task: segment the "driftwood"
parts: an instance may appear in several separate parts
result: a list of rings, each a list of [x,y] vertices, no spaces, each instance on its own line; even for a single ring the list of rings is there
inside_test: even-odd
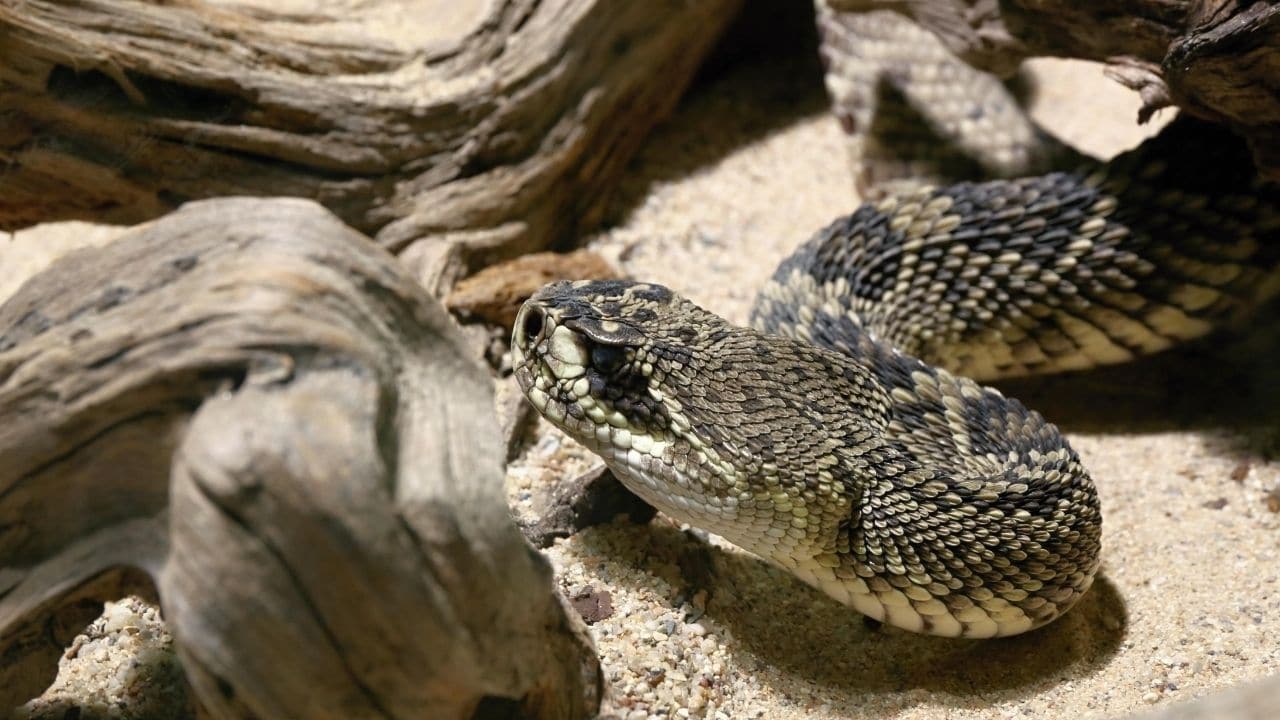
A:
[[[1102,0],[826,0],[837,10],[897,9],[940,36],[958,56],[977,67],[1007,77],[1024,58],[1046,55],[1081,58],[1107,63],[1110,76],[1140,93],[1144,103],[1140,120],[1163,106],[1174,105],[1200,118],[1227,125],[1248,141],[1259,170],[1268,179],[1280,181],[1280,103],[1275,90],[1280,72],[1280,3],[1233,0],[1139,0],[1121,5]]]
[[[0,1],[0,230],[66,217],[116,222],[145,221],[188,199],[233,195],[285,195],[315,198],[351,225],[397,253],[414,240],[427,239],[426,262],[441,273],[567,242],[598,221],[611,183],[650,128],[671,109],[740,0],[632,2],[628,0],[389,0],[373,3],[292,2],[286,12],[273,1],[156,3],[144,0]]]
[[[395,259],[310,201],[233,199],[193,203],[102,248],[73,253],[30,281],[0,309],[0,712],[31,697],[51,680],[58,649],[94,611],[96,602],[154,579],[189,679],[213,717],[356,718],[589,717],[598,707],[601,677],[590,642],[552,589],[549,565],[526,544],[508,517],[502,489],[501,451],[488,374],[467,358],[463,340],[439,303],[427,296]]]

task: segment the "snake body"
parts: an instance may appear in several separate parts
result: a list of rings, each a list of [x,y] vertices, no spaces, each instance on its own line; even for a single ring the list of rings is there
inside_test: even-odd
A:
[[[1158,352],[1242,320],[1280,290],[1280,192],[1255,177],[1246,145],[1224,128],[1180,117],[1154,138],[1106,163],[1090,163],[1075,171],[984,182],[967,182],[895,194],[832,223],[783,262],[758,297],[752,325],[857,356],[856,338],[865,331],[904,352],[978,380],[1081,369],[1115,363]]]
[[[1157,352],[1244,317],[1280,290],[1280,192],[1256,179],[1244,144],[1222,128],[1181,117],[1153,139],[1107,163],[1085,163],[1077,171],[901,190],[830,224],[783,262],[757,297],[750,328],[735,326],[659,285],[621,281],[558,282],[542,288],[521,308],[512,337],[513,367],[521,388],[539,413],[599,455],[628,488],[669,516],[721,535],[868,616],[908,630],[957,637],[1009,636],[1052,622],[1087,592],[1099,565],[1102,517],[1094,483],[1061,433],[1037,413],[977,381],[1023,374],[1082,369]]]
[[[1077,457],[1054,427],[1013,399],[907,356],[863,333],[856,342],[860,355],[849,356],[802,341],[734,326],[660,286],[618,280],[552,283],[522,307],[512,339],[517,382],[540,413],[599,455],[628,488],[666,514],[712,532],[778,565],[864,614],[906,629],[950,636],[985,637],[1018,633],[1051,621],[1088,589],[1098,564],[1101,522],[1096,490]]]

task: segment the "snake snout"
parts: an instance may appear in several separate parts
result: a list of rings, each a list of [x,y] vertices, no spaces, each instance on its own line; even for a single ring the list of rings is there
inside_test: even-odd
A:
[[[536,382],[536,376],[541,375],[545,384],[572,382],[586,372],[591,359],[589,342],[565,324],[559,308],[545,304],[535,298],[526,302],[517,315],[512,336],[513,363],[517,368],[517,377],[523,385]]]

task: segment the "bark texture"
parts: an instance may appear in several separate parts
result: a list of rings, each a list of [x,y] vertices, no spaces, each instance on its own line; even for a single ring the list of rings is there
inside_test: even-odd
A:
[[[831,7],[841,10],[893,9],[904,13],[941,37],[958,56],[980,68],[1006,76],[1025,58],[1044,55],[1080,58],[1106,63],[1113,78],[1139,92],[1144,102],[1140,120],[1161,107],[1174,105],[1198,117],[1227,125],[1249,142],[1258,169],[1267,179],[1280,181],[1280,35],[1280,3],[1237,0],[1130,0],[1120,3],[1101,0],[830,0]]]
[[[553,590],[548,564],[526,544],[507,516],[491,380],[472,360],[442,306],[423,291],[394,258],[309,200],[224,199],[191,204],[104,247],[70,255],[30,281],[0,309],[0,709],[37,695],[53,676],[57,646],[96,613],[97,602],[154,580],[188,675],[206,708],[217,718],[355,718],[590,717],[598,707],[601,679],[591,643]]]
[[[566,242],[596,223],[613,180],[651,127],[673,106],[721,30],[732,17],[739,0],[630,2],[626,0],[393,0],[366,3],[262,0],[156,3],[145,0],[5,0],[0,3],[0,231],[57,218],[137,223],[190,199],[232,195],[289,195],[316,199],[349,224],[397,252],[416,239],[432,243],[431,258],[462,268]]]

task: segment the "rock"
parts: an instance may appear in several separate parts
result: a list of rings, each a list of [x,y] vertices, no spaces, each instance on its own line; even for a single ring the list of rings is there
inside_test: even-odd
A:
[[[614,611],[611,594],[607,591],[598,591],[593,587],[588,586],[570,597],[569,603],[579,614],[588,625],[594,624],[612,616]]]

